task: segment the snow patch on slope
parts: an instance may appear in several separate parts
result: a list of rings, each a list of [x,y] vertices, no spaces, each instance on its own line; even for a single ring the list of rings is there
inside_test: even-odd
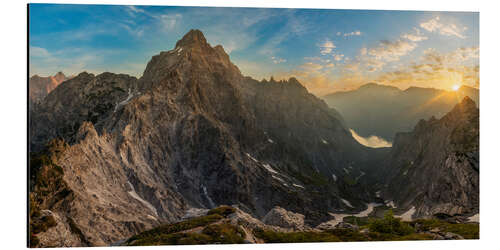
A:
[[[273,169],[269,164],[266,163],[262,165],[266,170],[272,173],[277,174],[279,173]]]
[[[472,222],[476,222],[479,223],[479,213],[476,214],[472,216],[468,217],[468,221]]]
[[[360,175],[356,178],[356,182],[357,181],[366,174],[365,172],[361,171],[360,170]]]
[[[283,183],[284,184],[286,184],[286,182],[282,179],[281,178],[274,175],[272,175],[272,179],[273,178]]]
[[[380,206],[382,204],[374,203],[368,203],[370,204],[366,204],[368,208],[364,210],[357,214],[341,214],[329,213],[330,215],[334,217],[334,219],[323,223],[318,226],[318,228],[320,228],[327,225],[330,227],[332,227],[343,221],[344,218],[350,216],[361,217],[365,217],[372,213],[374,209],[374,207]]]
[[[409,210],[401,215],[397,216],[393,216],[399,218],[400,218],[404,221],[411,221],[413,215],[416,211],[415,207],[411,207]]]
[[[121,102],[117,104],[116,105],[114,111],[115,112],[122,106],[126,105],[134,96],[134,95],[129,87],[128,91],[128,95],[126,99]]]
[[[215,207],[215,204],[208,194],[206,187],[202,184],[202,187],[203,193],[208,201],[211,208]]]
[[[345,200],[346,199],[341,198],[341,201],[346,205],[349,207],[354,208],[349,201]]]
[[[395,201],[391,201],[387,200],[385,202],[387,206],[389,206],[393,208],[397,208],[394,202]]]
[[[247,157],[248,157],[252,160],[257,163],[259,163],[259,161],[253,157],[248,153],[246,153]]]
[[[357,217],[365,217],[369,215],[369,214],[373,212],[375,206],[376,207],[381,205],[383,204],[375,203],[371,203],[367,204],[367,209],[355,215]]]
[[[156,217],[158,217],[157,211],[155,207],[152,204],[147,201],[143,199],[137,194],[133,185],[128,181],[127,182],[128,184],[131,189],[131,191],[128,191],[128,194],[132,197],[140,202],[151,210]]]

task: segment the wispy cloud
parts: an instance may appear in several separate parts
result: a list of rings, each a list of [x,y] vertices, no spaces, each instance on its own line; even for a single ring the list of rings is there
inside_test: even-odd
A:
[[[361,36],[362,34],[362,32],[358,30],[350,32],[347,33],[344,33],[340,32],[340,31],[335,34],[338,36],[348,37],[351,36]]]
[[[320,51],[320,53],[324,55],[329,54],[336,48],[335,44],[330,40],[327,39],[327,40],[322,43],[319,45]]]
[[[300,66],[301,68],[306,70],[308,72],[314,71],[318,71],[322,69],[324,67],[320,64],[311,62],[306,62]]]
[[[138,7],[134,6],[125,6],[133,12],[136,13],[145,13],[145,10],[142,9]]]
[[[424,53],[423,60],[428,61],[434,64],[438,64],[444,66],[452,66],[461,65],[465,62],[471,59],[475,59],[479,59],[479,47],[462,47],[448,53],[439,53],[436,49],[430,48],[425,50]],[[476,60],[476,64],[478,61]]]
[[[355,62],[351,62],[345,65],[345,68],[349,70],[358,70],[361,65],[366,72],[374,72],[382,70],[388,63],[399,61],[402,57],[407,55],[416,49],[421,41],[428,40],[428,37],[424,36],[418,28],[414,28],[412,32],[401,34],[395,41],[384,40],[380,41],[378,45],[370,48],[364,47],[361,48]]]
[[[335,62],[336,61],[340,61],[344,58],[344,54],[335,54],[334,57]]]
[[[463,34],[467,29],[467,27],[463,26],[464,27],[460,27],[453,23],[442,23],[439,16],[438,16],[421,23],[420,22],[420,27],[427,31],[432,32],[436,32],[442,35],[449,36],[455,36],[463,39],[467,37]]]
[[[368,54],[376,59],[392,62],[390,61],[397,61],[402,56],[406,55],[410,52],[415,49],[417,45],[413,42],[405,41],[401,40],[391,41],[385,40],[380,42],[379,46],[368,50]]]
[[[123,6],[125,7],[125,11],[133,18],[135,18],[137,14],[142,13],[146,13],[144,12],[146,11],[141,8],[134,6]]]
[[[414,27],[402,33],[393,40],[383,40],[372,46],[363,47],[358,50],[358,54],[351,59],[339,51],[336,41],[326,39],[317,45],[320,56],[304,57],[308,61],[295,68],[278,76],[285,78],[291,76],[297,77],[306,88],[314,94],[321,95],[335,91],[355,88],[369,81],[373,81],[405,88],[413,85],[429,87],[441,86],[443,88],[450,84],[465,84],[473,86],[479,86],[478,66],[473,66],[479,62],[465,67],[466,62],[478,58],[478,48],[461,48],[449,53],[441,54],[432,49],[418,50],[419,54],[423,52],[424,56],[410,56],[422,43],[430,38],[423,32],[428,28],[425,24],[424,27]],[[366,145],[389,145],[380,138],[372,137],[365,138],[359,137]],[[347,33],[338,32],[337,36],[344,37],[363,34],[354,31]],[[449,27],[438,25],[433,29],[441,29],[437,32],[448,34]],[[456,27],[450,24],[451,28]]]
[[[163,14],[156,16],[155,16],[159,21],[161,24],[161,25],[165,31],[168,31],[173,29],[182,17],[182,15],[178,13],[174,14]]]
[[[283,63],[288,61],[285,59],[273,56],[272,55],[271,60],[272,60],[274,64],[278,64]]]
[[[182,17],[182,14],[178,13],[170,13],[172,12],[164,13],[160,13],[148,11],[139,7],[135,6],[125,6],[125,11],[134,19],[141,15],[150,19],[153,21],[153,25],[158,24],[163,31],[169,31],[173,29],[178,23]],[[143,28],[141,31],[144,32]]]
[[[34,57],[41,58],[39,57],[46,58],[50,57],[50,53],[44,48],[34,46],[30,46],[29,48],[29,52],[31,57]]]
[[[129,32],[132,36],[137,37],[142,37],[144,33],[144,28],[142,27],[131,27],[130,25],[122,23],[121,23],[117,25],[123,28]]]
[[[399,61],[401,57],[408,55],[411,52],[417,47],[417,43],[409,40],[399,39],[395,41],[390,41],[386,40],[380,41],[378,45],[374,47],[370,48],[363,47],[359,51],[359,55],[352,61],[347,60],[343,66],[344,69],[351,71],[364,70],[367,72],[374,72],[382,70],[388,63],[393,62]]]
[[[409,40],[413,42],[418,42],[423,41],[428,39],[428,37],[424,36],[418,28],[414,28],[414,32],[412,33],[406,33],[401,35],[402,38]]]
[[[296,15],[297,10],[289,9],[277,16],[286,20],[284,25],[273,33],[266,41],[265,43],[259,46],[258,53],[264,55],[272,55],[280,50],[280,45],[285,41],[295,36],[299,36],[305,34],[309,29],[309,25],[307,19],[304,19],[300,16]],[[259,34],[254,34],[257,36]]]
[[[454,85],[460,84],[465,84],[470,86],[479,87],[479,47],[463,47],[447,53],[441,53],[434,49],[430,48],[425,50],[423,55],[418,63],[414,63],[409,65],[401,65],[392,71],[384,72],[375,80],[380,83],[398,86],[403,89],[415,85],[425,87],[433,87],[438,86],[441,88],[450,88]]]
[[[470,34],[464,24],[474,27],[478,15],[457,13],[440,13],[439,17],[430,18],[427,13],[416,13],[395,17],[384,14],[365,15],[361,13],[352,13],[352,19],[348,24],[338,19],[338,15],[318,15],[318,10],[238,8],[204,8],[131,6],[85,7],[74,7],[54,10],[72,14],[80,22],[75,22],[57,15],[38,18],[37,23],[51,22],[58,23],[58,27],[46,29],[49,25],[40,25],[40,30],[30,33],[30,72],[53,73],[61,70],[101,72],[106,71],[121,72],[139,76],[151,56],[161,51],[171,49],[177,40],[191,28],[201,29],[211,45],[221,44],[244,74],[260,79],[273,75],[285,78],[295,76],[312,92],[319,95],[339,90],[351,89],[370,81],[377,81],[394,85],[403,86],[412,82],[420,86],[428,84],[444,85],[453,80],[479,85],[478,39],[474,38],[476,30],[471,30],[471,37],[465,37]],[[450,46],[438,44],[442,39],[441,35],[456,38]],[[43,17],[44,9],[39,9],[39,17]],[[462,46],[463,48],[448,52]]]

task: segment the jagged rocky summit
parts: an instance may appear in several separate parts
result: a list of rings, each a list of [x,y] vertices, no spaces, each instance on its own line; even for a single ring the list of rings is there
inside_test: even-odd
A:
[[[400,133],[396,135],[394,144],[387,161],[387,171],[386,188],[382,195],[388,199],[394,199],[398,207],[413,208],[415,217],[429,216],[440,213],[452,215],[459,214],[473,215],[479,213],[479,110],[472,98],[466,97],[441,119],[432,118],[428,120],[422,120],[417,124],[412,132]]]
[[[64,73],[59,72],[53,76],[43,77],[36,75],[29,78],[28,87],[29,98],[30,104],[40,103],[46,96],[60,84],[64,81],[69,79],[72,77],[67,77]]]

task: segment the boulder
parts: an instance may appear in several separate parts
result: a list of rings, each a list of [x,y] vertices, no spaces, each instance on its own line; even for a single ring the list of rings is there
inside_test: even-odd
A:
[[[266,224],[286,228],[291,228],[295,230],[305,230],[304,221],[305,216],[301,214],[288,211],[280,207],[276,206],[267,213],[264,217],[262,221]]]
[[[335,227],[335,228],[340,229],[348,229],[357,230],[360,228],[356,225],[354,225],[349,223],[343,222],[338,223]]]
[[[443,235],[444,239],[449,240],[459,240],[464,239],[463,237],[457,234],[449,232],[447,232]]]
[[[439,234],[437,233],[431,233],[429,234],[433,235],[433,240],[445,240],[445,238]]]

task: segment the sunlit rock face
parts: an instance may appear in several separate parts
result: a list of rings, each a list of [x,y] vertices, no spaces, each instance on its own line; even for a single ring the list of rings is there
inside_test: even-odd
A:
[[[30,77],[28,85],[29,91],[28,89],[29,95],[29,101],[33,103],[38,103],[43,100],[46,96],[60,84],[64,81],[69,79],[70,77],[65,76],[62,72],[58,72],[55,76],[42,77],[37,75]]]

